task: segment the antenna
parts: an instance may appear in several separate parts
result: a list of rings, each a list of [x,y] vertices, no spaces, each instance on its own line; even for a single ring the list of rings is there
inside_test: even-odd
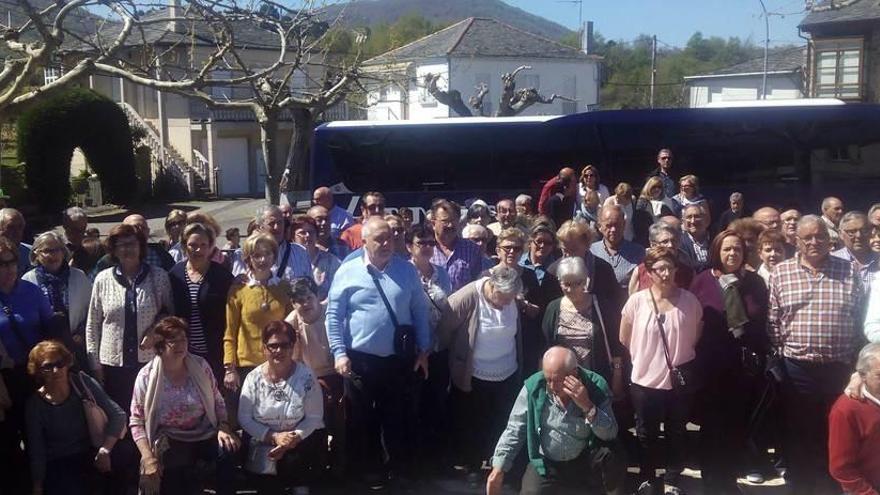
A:
[[[584,0],[554,0],[558,3],[564,3],[573,4],[577,5],[579,9],[578,26],[578,31],[581,37],[582,39],[583,34],[583,23],[582,19],[583,15],[583,4]],[[580,43],[583,44],[583,38]]]

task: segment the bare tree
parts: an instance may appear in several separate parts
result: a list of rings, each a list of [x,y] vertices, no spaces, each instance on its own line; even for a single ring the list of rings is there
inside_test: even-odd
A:
[[[516,89],[516,77],[521,72],[532,68],[528,66],[520,66],[513,71],[502,75],[502,92],[499,102],[499,107],[494,116],[499,117],[506,117],[518,115],[531,106],[537,103],[544,104],[552,104],[555,100],[576,101],[570,98],[555,94],[545,97],[540,94],[535,88]],[[481,83],[474,89],[478,90],[468,101],[470,108],[464,104],[460,92],[456,90],[440,90],[437,85],[440,76],[429,73],[424,76],[423,80],[427,91],[439,102],[450,107],[457,115],[466,117],[473,116],[472,108],[477,111],[480,116],[484,116],[483,101],[489,91],[485,82]]]
[[[141,22],[166,23],[175,21],[176,36],[170,37],[171,42],[160,47],[153,42],[156,26],[137,32],[138,52],[133,56],[95,64],[98,73],[121,77],[140,85],[181,95],[201,102],[211,109],[243,110],[251,112],[260,129],[266,176],[266,199],[278,204],[285,162],[278,158],[279,121],[290,119],[294,128],[288,163],[290,185],[300,189],[305,183],[308,164],[310,135],[320,114],[343,100],[351,89],[358,86],[359,50],[353,57],[337,57],[329,51],[328,34],[335,25],[321,19],[321,10],[313,1],[306,1],[301,8],[294,10],[269,0],[242,5],[234,0],[189,0],[175,17],[162,16]],[[91,43],[91,50],[101,50],[100,43]],[[228,72],[231,77],[219,78],[218,71]],[[301,79],[298,86],[291,84],[295,78]],[[267,63],[264,56],[271,54],[272,61]],[[219,93],[211,89],[217,87],[225,88]]]

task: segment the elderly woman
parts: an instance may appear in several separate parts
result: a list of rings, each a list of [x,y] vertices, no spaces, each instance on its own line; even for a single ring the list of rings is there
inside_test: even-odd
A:
[[[684,175],[679,181],[680,192],[671,198],[675,207],[675,212],[680,214],[684,207],[694,204],[704,206],[708,208],[708,202],[699,191],[699,181],[696,175]]]
[[[588,225],[582,222],[574,221],[567,221],[557,230],[557,235],[564,258],[577,256],[583,259],[586,266],[588,278],[588,291],[600,299],[601,303],[608,304],[610,308],[619,308],[612,313],[617,314],[623,303],[615,288],[619,286],[613,269],[608,262],[593,255],[590,251],[590,247],[592,240],[592,231]],[[550,266],[549,271],[555,275],[561,259]]]
[[[87,366],[85,359],[85,325],[92,288],[92,282],[83,271],[70,265],[70,253],[61,236],[51,231],[38,235],[34,242],[30,257],[34,268],[23,275],[22,279],[37,285],[49,301],[55,313],[62,313],[65,317],[70,338],[65,335],[60,336],[65,340],[69,340],[76,358],[77,363],[81,368]]]
[[[228,425],[226,407],[209,364],[203,359],[188,352],[187,325],[181,318],[170,316],[162,319],[151,332],[148,341],[155,355],[138,373],[132,400],[130,424],[133,438],[141,455],[141,492],[145,494],[179,495],[194,495],[201,492],[205,477],[215,477],[215,492],[222,494],[234,494],[232,453],[238,450],[241,442]],[[216,466],[216,475],[205,472]]]
[[[597,167],[593,165],[586,165],[582,170],[580,176],[577,200],[575,203],[579,205],[584,203],[584,199],[590,191],[594,191],[598,194],[599,204],[601,206],[610,195],[608,188],[600,182],[600,175]]]
[[[744,268],[750,271],[757,271],[761,264],[761,259],[759,251],[758,238],[765,228],[760,222],[751,218],[742,218],[734,221],[729,225],[728,229],[734,232],[739,236],[743,243],[744,255]]]
[[[662,181],[659,177],[653,176],[647,180],[636,203],[633,219],[634,237],[634,241],[645,246],[648,246],[648,230],[651,224],[666,216],[675,216],[675,206],[671,199],[665,196]]]
[[[693,294],[676,286],[675,273],[679,263],[674,251],[661,247],[649,248],[644,262],[652,280],[651,287],[633,294],[623,308],[620,326],[620,341],[629,351],[632,365],[630,393],[636,416],[636,431],[641,450],[640,473],[645,480],[639,492],[644,489],[656,494],[663,494],[663,483],[654,477],[659,458],[657,450],[660,424],[664,424],[665,439],[669,445],[666,457],[666,482],[674,486],[683,467],[685,444],[685,426],[688,420],[694,393],[686,387],[694,387],[692,371],[702,328],[702,306]],[[683,384],[679,378],[683,376],[688,382]]]
[[[168,237],[168,251],[176,264],[184,259],[184,249],[181,242],[181,235],[187,220],[187,213],[178,209],[173,209],[167,214],[164,224],[165,231]]]
[[[481,464],[492,455],[494,445],[504,428],[506,419],[521,383],[522,351],[519,312],[516,299],[523,289],[518,271],[505,266],[492,271],[490,275],[470,283],[449,297],[449,308],[440,323],[439,333],[442,347],[448,346],[450,350],[449,364],[451,373],[453,418],[456,441],[471,481],[477,481]]]
[[[660,221],[651,225],[649,229],[649,237],[650,247],[661,247],[672,250],[680,259],[682,255],[679,250],[681,239],[681,229],[669,224],[664,221]],[[643,261],[633,273],[629,283],[629,294],[631,295],[638,291],[646,289],[652,285],[651,277]],[[689,288],[694,275],[694,270],[681,261],[675,274],[675,283],[680,288]]]
[[[242,248],[242,257],[247,268],[248,282],[244,283],[238,282],[233,285],[228,296],[226,308],[226,330],[224,336],[224,356],[223,361],[225,369],[224,386],[231,391],[237,391],[242,381],[247,374],[265,361],[262,349],[262,329],[271,321],[283,320],[292,309],[289,293],[289,284],[274,275],[272,269],[279,246],[271,234],[256,232],[244,241]]]
[[[242,387],[238,416],[239,422],[249,437],[246,470],[256,475],[258,494],[281,494],[286,487],[294,486],[294,493],[303,493],[319,473],[322,447],[326,449],[326,435],[315,432],[323,429],[323,395],[315,374],[308,366],[293,359],[293,351],[297,338],[291,325],[283,321],[272,321],[262,331],[263,353],[266,361],[247,376]]]
[[[40,388],[27,401],[27,450],[31,462],[32,494],[94,494],[96,473],[108,473],[111,468],[111,453],[117,441],[125,433],[126,413],[111,400],[96,381],[83,372],[71,373],[70,368],[74,361],[72,353],[59,341],[43,341],[35,346],[29,354],[28,372]],[[103,431],[91,435],[84,403],[88,399],[101,409],[108,419]]]
[[[341,263],[340,259],[317,245],[317,225],[314,219],[305,215],[301,215],[294,218],[292,227],[294,242],[304,247],[308,253],[312,268],[312,276],[318,286],[318,296],[321,301],[326,299],[334,276]]]
[[[223,336],[226,329],[226,318],[225,309],[229,290],[233,282],[233,276],[225,267],[210,259],[215,249],[215,230],[200,223],[193,223],[186,226],[181,237],[185,260],[176,264],[169,273],[172,292],[175,302],[175,315],[187,321],[189,352],[206,360],[212,369],[218,382],[223,379]]]
[[[573,350],[581,367],[592,370],[603,376],[612,387],[615,396],[621,396],[624,391],[622,348],[620,344],[618,333],[619,320],[614,309],[607,306],[601,307],[597,299],[588,291],[588,277],[585,263],[579,256],[562,259],[557,270],[557,275],[564,296],[549,303],[544,314],[542,328],[545,341],[547,347],[562,346]]]
[[[614,195],[607,198],[602,206],[607,206],[614,205],[619,206],[624,213],[626,224],[624,231],[624,238],[628,241],[632,241],[634,236],[633,225],[633,219],[634,209],[632,187],[629,183],[621,182],[615,188]]]
[[[481,257],[481,271],[485,271],[490,269],[497,264],[496,260],[489,256],[488,250],[490,245],[494,243],[495,240],[491,231],[485,227],[478,224],[467,224],[462,229],[461,236],[477,245],[480,251]]]
[[[92,370],[111,398],[124,409],[129,409],[136,377],[142,365],[152,358],[152,349],[139,347],[139,344],[147,332],[162,316],[173,312],[170,283],[167,272],[146,263],[146,239],[141,231],[130,225],[121,224],[112,228],[106,241],[107,249],[115,265],[98,273],[96,277],[89,305],[86,327],[86,347]]]
[[[697,352],[699,366],[704,385],[699,398],[702,405],[702,478],[708,493],[738,493],[736,487],[738,475],[746,465],[743,453],[747,451],[747,427],[753,404],[749,400],[763,372],[763,358],[771,348],[766,330],[769,295],[762,279],[756,272],[744,270],[744,242],[734,231],[726,230],[716,236],[709,250],[709,268],[695,276],[689,290],[701,302],[704,326]]]

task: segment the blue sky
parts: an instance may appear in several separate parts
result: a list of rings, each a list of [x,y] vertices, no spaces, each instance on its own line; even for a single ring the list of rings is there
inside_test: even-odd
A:
[[[659,40],[671,45],[682,46],[695,31],[701,31],[705,36],[738,37],[762,44],[764,39],[765,25],[759,0],[583,0],[583,19],[594,21],[595,29],[607,38],[629,40],[641,34],[656,34]],[[770,33],[771,45],[804,43],[798,36],[797,25],[804,16],[804,0],[765,0],[765,5],[770,13]],[[554,0],[504,0],[509,4],[564,25],[575,30],[578,22],[578,5]]]

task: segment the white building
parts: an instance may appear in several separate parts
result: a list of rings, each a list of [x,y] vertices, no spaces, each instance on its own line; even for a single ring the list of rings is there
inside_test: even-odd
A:
[[[518,74],[517,88],[535,87],[545,97],[555,94],[569,98],[575,101],[558,100],[552,104],[534,104],[521,115],[555,115],[581,112],[598,103],[601,58],[491,19],[483,18],[468,18],[444,29],[364,62],[364,71],[385,82],[374,84],[368,95],[368,120],[417,120],[458,116],[450,108],[437,102],[424,87],[424,75],[430,73],[440,76],[437,87],[459,91],[465,104],[480,84],[487,84],[489,91],[483,101],[483,115],[493,115],[497,109],[502,85],[501,76],[525,64],[533,68]]]
[[[704,107],[712,103],[739,101],[754,101],[762,99],[764,64],[763,56],[710,73],[686,77],[684,79],[689,91],[689,108]],[[806,47],[793,48],[771,51],[768,57],[767,72],[767,100],[777,100],[805,98]]]

